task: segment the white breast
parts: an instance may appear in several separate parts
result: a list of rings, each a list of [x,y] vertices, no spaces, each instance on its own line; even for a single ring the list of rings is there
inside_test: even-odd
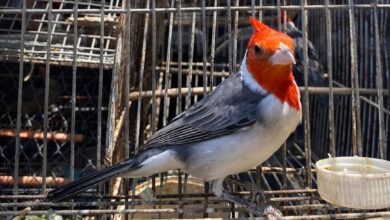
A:
[[[283,143],[295,129],[301,120],[301,113],[287,104],[281,102],[271,94],[260,102],[258,106],[263,113],[263,120],[259,121],[249,128],[241,130],[233,134],[214,139],[191,146],[193,150],[191,155],[186,164],[185,170],[195,176],[207,180],[211,180],[223,178],[229,175],[239,173],[250,169],[260,164],[271,156]]]

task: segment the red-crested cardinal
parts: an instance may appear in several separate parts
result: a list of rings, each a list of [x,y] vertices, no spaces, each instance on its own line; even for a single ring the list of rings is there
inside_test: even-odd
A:
[[[259,165],[273,154],[296,128],[301,119],[301,112],[300,95],[292,73],[292,66],[295,62],[294,55],[294,42],[290,37],[283,33],[274,30],[252,17],[249,21],[255,30],[248,44],[246,54],[242,62],[240,71],[226,79],[214,90],[200,101],[173,119],[170,123],[154,134],[137,154],[126,160],[98,172],[82,178],[48,193],[48,200],[55,202],[63,200],[98,183],[117,176],[129,178],[144,177],[170,170],[179,169],[193,176],[210,181],[212,192],[217,196],[240,204],[257,214],[276,214],[271,206],[260,207],[228,193],[223,187],[223,179],[229,175],[246,171]]]

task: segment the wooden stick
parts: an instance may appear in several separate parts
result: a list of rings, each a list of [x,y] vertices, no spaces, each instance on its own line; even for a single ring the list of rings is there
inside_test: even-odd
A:
[[[23,140],[30,139],[34,139],[43,140],[44,136],[44,133],[39,131],[34,131],[24,130],[20,132],[20,138]],[[59,142],[65,142],[70,141],[70,139],[71,135],[67,133],[51,133],[50,131],[47,135],[47,139],[50,141],[55,140]],[[5,137],[14,138],[16,135],[15,130],[11,129],[0,129],[0,137]],[[83,142],[84,136],[84,135],[79,134],[75,134],[75,143],[79,143]]]
[[[29,186],[41,186],[43,182],[42,181],[42,177],[38,176],[22,176],[17,179],[18,185]],[[60,186],[64,185],[69,182],[71,182],[69,180],[64,178],[58,177],[52,178],[54,177],[47,177],[46,180],[46,185],[49,186]],[[13,185],[14,181],[13,176],[0,176],[0,184],[5,185]]]
[[[83,17],[78,17],[78,26],[83,27],[93,26],[97,26],[100,24],[101,20],[100,16],[85,16]],[[110,25],[111,27],[117,24],[117,20],[114,17],[104,16],[104,23],[106,26]],[[69,25],[73,25],[74,23],[74,17],[69,17],[64,21]]]

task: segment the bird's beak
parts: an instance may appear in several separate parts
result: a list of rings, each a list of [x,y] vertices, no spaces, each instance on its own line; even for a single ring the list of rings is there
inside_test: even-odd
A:
[[[281,43],[280,43],[279,47],[275,52],[270,58],[270,59],[273,64],[285,65],[292,64],[296,64],[295,59],[291,51],[285,44]]]

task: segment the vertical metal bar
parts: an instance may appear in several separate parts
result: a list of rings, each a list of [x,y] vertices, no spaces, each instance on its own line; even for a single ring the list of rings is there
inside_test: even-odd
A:
[[[385,11],[383,14],[382,25],[381,32],[384,33],[389,33],[386,31],[390,31],[388,29],[387,20],[389,16],[389,11]],[[383,50],[384,65],[384,69],[388,71],[390,67],[389,64],[388,50]],[[388,113],[385,118],[385,131],[387,131],[387,135],[390,135],[389,128],[390,130],[390,116]],[[384,48],[388,48],[388,44],[390,40],[389,38],[382,38],[383,46]],[[387,89],[389,89],[390,85],[390,77],[387,73],[386,78],[387,78],[387,82],[385,80],[385,85],[387,84]],[[387,98],[386,97],[387,103],[385,107],[386,109],[390,109],[390,101],[388,97]],[[387,140],[389,139],[385,138],[385,146],[389,147],[388,146]],[[389,5],[390,1],[387,1],[387,2]]]
[[[131,190],[132,188],[131,193],[132,191],[131,196],[131,201],[135,201],[135,193],[136,193],[135,189],[136,183],[137,185],[136,179],[132,179],[131,184]],[[131,202],[131,208],[134,209],[135,207],[136,202],[135,204],[135,202]],[[130,215],[131,219],[134,219],[134,213],[133,213]]]
[[[48,121],[48,111],[50,80],[50,64],[51,48],[52,20],[51,22],[52,16],[52,0],[47,3],[49,4],[48,13],[47,20],[48,18],[47,29],[48,34],[47,36],[46,57],[45,66],[46,64],[45,85],[44,106],[44,125],[43,130],[44,134],[43,139],[43,151],[42,172],[42,193],[45,193],[46,189],[46,181],[47,159],[47,143]]]
[[[155,132],[156,128],[156,96],[155,92],[156,88],[156,55],[156,31],[157,33],[156,26],[156,13],[155,9],[156,5],[155,0],[152,0],[151,4],[152,14],[152,116],[151,125],[152,129],[151,130],[152,134]]]
[[[188,93],[186,99],[186,109],[190,107],[191,103],[191,99],[192,91],[191,87],[192,83],[192,79],[193,63],[194,44],[195,32],[195,26],[196,16],[196,12],[193,12],[192,14],[191,29],[190,42],[189,61],[188,60],[189,64],[188,66],[189,70],[187,77],[187,83]]]
[[[281,21],[282,23],[281,16],[281,4],[280,0],[277,0],[277,20],[278,30],[281,31],[282,29],[282,25]],[[284,17],[286,17],[285,15]]]
[[[282,189],[286,189],[287,187],[287,173],[286,169],[287,163],[287,145],[285,141],[282,146],[282,162],[283,166],[282,175]],[[284,20],[282,21],[281,18],[282,18],[281,13],[281,4],[280,0],[277,0],[277,16],[278,30],[281,31],[282,29],[282,22],[285,26],[287,22],[286,23],[287,15],[285,11],[284,10],[285,16],[283,16]],[[283,1],[283,4],[285,4],[285,1]],[[286,31],[286,28],[285,29]]]
[[[342,81],[346,83],[349,79],[348,77],[349,69],[348,71],[349,65],[347,59],[349,56],[350,50],[347,49],[349,49],[346,45],[348,44],[349,40],[347,36],[348,29],[347,27],[347,23],[348,19],[346,19],[344,15],[344,11],[340,11],[339,18],[341,21],[341,26],[338,27],[342,29],[340,36],[340,39],[342,39],[341,43],[342,44],[338,46],[341,47],[339,54],[339,57],[341,57],[341,63],[344,64],[341,69],[342,75]],[[348,152],[347,145],[349,148],[351,140],[350,135],[352,135],[352,126],[348,126],[351,111],[348,110],[348,108],[344,108],[342,112],[341,119],[342,120],[339,120],[345,122],[340,124],[343,126],[342,142],[341,145],[344,148],[340,151],[344,154],[351,154]],[[344,97],[344,98],[346,106],[349,106],[350,103],[346,103],[349,97],[345,96]]]
[[[303,111],[304,117],[304,125],[305,147],[305,156],[306,162],[305,166],[306,172],[306,185],[310,188],[312,184],[311,169],[311,149],[310,126],[310,118],[309,103],[308,80],[308,50],[307,27],[307,13],[304,8],[307,4],[307,0],[303,0],[301,3],[302,26],[303,38],[303,46],[304,58],[303,62],[304,66],[304,84],[305,88],[304,95],[304,113]]]
[[[359,22],[358,22],[360,30],[359,31],[359,42],[361,46],[361,53],[367,55],[363,57],[365,58],[359,61],[359,70],[362,72],[374,72],[367,69],[369,68],[368,63],[369,65],[369,58],[374,56],[369,54],[371,50],[368,45],[370,45],[373,40],[370,40],[369,33],[373,33],[373,31],[369,30],[368,25],[367,17],[364,15],[364,11],[361,10],[359,14]],[[366,104],[362,104],[362,113],[366,119],[362,122],[366,124],[362,126],[362,133],[367,134],[371,127],[372,129],[371,122],[372,124],[371,110],[372,108]],[[360,79],[363,87],[367,88],[370,86],[368,81],[361,77]],[[371,156],[370,152],[373,152],[374,148],[375,147],[371,147],[371,150],[367,149],[365,156]],[[368,146],[369,138],[365,134],[366,143],[362,146]]]
[[[170,86],[171,77],[170,70],[171,49],[172,38],[173,20],[174,13],[172,12],[171,12],[169,18],[168,36],[167,47],[167,52],[166,65],[165,74],[164,103],[163,126],[164,124],[164,126],[168,123],[169,109],[169,105],[170,99],[168,96],[168,89]],[[173,9],[175,0],[171,0],[171,9],[172,7]]]
[[[156,130],[156,119],[157,121],[156,114],[156,82],[157,78],[156,71],[156,61],[157,57],[156,50],[156,41],[157,35],[156,37],[157,32],[156,23],[156,10],[155,12],[156,4],[156,0],[152,0],[151,2],[151,6],[152,12],[151,11],[152,19],[152,70],[152,110],[151,129],[151,133],[154,134]],[[155,193],[155,181],[156,175],[152,175],[152,188],[154,195]],[[153,204],[153,208],[156,208],[155,204],[154,206]]]
[[[187,192],[188,177],[188,174],[186,173],[184,173],[184,180],[183,189],[183,193],[186,194]],[[183,197],[183,201],[182,205],[183,203],[182,207],[184,207],[184,204],[186,199],[184,198]]]
[[[329,6],[329,0],[325,0],[325,11],[326,27],[326,31],[327,53],[327,67],[328,71],[329,87],[329,109],[328,113],[329,133],[329,140],[330,152],[333,157],[337,156],[336,155],[335,135],[334,114],[334,103],[333,82],[333,73],[332,52],[332,30],[330,13]]]
[[[234,21],[233,36],[233,40],[232,57],[232,67],[233,67],[232,71],[234,71],[231,73],[235,73],[237,70],[237,43],[238,27],[238,23],[239,11],[235,11],[234,14]],[[235,6],[238,7],[239,5],[239,0],[236,0],[235,2]]]
[[[256,13],[255,6],[255,0],[251,0],[251,16],[254,17],[255,17]]]
[[[233,73],[232,58],[232,31],[231,8],[231,0],[227,0],[226,2],[227,6],[227,12],[226,17],[227,15],[228,29],[228,44],[229,44],[228,48],[228,52],[229,70],[229,74],[231,74]]]
[[[256,178],[256,185],[260,187],[262,187],[261,185],[262,173],[263,175],[262,169],[262,165],[260,165],[256,167],[256,175],[257,173]]]
[[[164,179],[165,173],[160,173],[159,176],[160,182],[159,191],[161,195],[164,194]],[[157,207],[162,208],[162,198],[160,197],[158,201],[159,205],[159,206]],[[158,219],[161,219],[161,215],[163,214],[159,213],[158,215]]]
[[[336,127],[340,129],[338,135],[336,132],[336,137],[341,137],[335,140],[339,142],[336,142],[336,146],[341,146],[341,148],[337,149],[336,150],[336,154],[337,156],[337,152],[341,152],[343,148],[344,144],[344,139],[346,135],[343,135],[346,131],[343,126],[344,118],[343,116],[345,107],[343,108],[338,111],[337,110],[336,119]],[[340,56],[341,51],[338,46],[337,48],[338,43],[336,43],[332,45],[332,50],[334,50],[335,63],[336,61],[337,63],[337,58],[341,57]],[[340,22],[340,12],[336,10],[337,11],[333,11],[334,16],[335,14],[335,19],[332,20],[332,22],[336,28]],[[343,107],[345,106],[345,102],[346,96],[341,96],[340,102]],[[336,32],[337,36],[336,37],[341,40],[342,29],[340,32],[340,30]],[[343,75],[345,74],[340,74],[340,76],[336,79],[340,79],[340,81],[344,82],[343,79]]]
[[[70,157],[71,165],[70,179],[74,181],[74,176],[75,154],[75,119],[76,97],[76,88],[77,60],[77,55],[78,49],[77,51],[78,33],[78,0],[75,0],[73,10],[74,23],[73,26],[73,52],[72,73],[72,83],[71,112],[71,153]]]
[[[216,35],[216,31],[217,15],[217,11],[213,11],[213,21],[212,25],[211,48],[211,52],[210,59],[211,57],[210,64],[211,62],[210,69],[210,92],[213,88],[214,84],[214,76],[213,76],[215,61],[215,53]],[[214,0],[214,7],[217,7],[218,3],[218,0]]]
[[[126,3],[126,14],[127,22],[124,23],[126,24],[125,31],[125,52],[126,56],[125,77],[125,147],[124,145],[125,151],[125,159],[129,159],[130,149],[130,143],[129,139],[130,131],[129,124],[130,126],[130,119],[129,115],[130,101],[129,97],[130,89],[130,68],[131,58],[130,54],[131,30],[131,11],[130,13],[131,5],[131,0],[127,0]],[[129,198],[129,179],[125,178],[124,180],[125,200],[125,209],[129,208],[128,196]],[[127,220],[129,216],[130,215],[125,215],[125,219]]]
[[[367,20],[368,25],[367,30],[370,34],[366,33],[368,42],[367,47],[367,56],[364,56],[369,59],[368,64],[369,62],[369,72],[372,73],[376,72],[375,54],[375,34],[370,33],[375,33],[374,26],[374,18],[372,13]],[[380,153],[380,149],[375,147],[377,138],[372,137],[378,134],[377,128],[375,125],[378,120],[378,116],[376,111],[373,107],[368,107],[368,114],[369,124],[370,124],[367,128],[365,132],[365,137],[370,137],[371,142],[367,143],[371,146],[371,155],[378,157]],[[371,88],[375,87],[375,83],[374,74],[370,74],[369,78],[365,81],[367,86]],[[375,103],[377,97],[370,97]],[[360,78],[364,79],[364,75]]]
[[[182,173],[179,169],[178,171],[178,175],[177,173],[178,177],[178,200],[179,208],[182,209],[183,207],[183,206],[182,199],[183,201],[182,192],[183,187],[182,182]],[[181,219],[182,217],[183,219],[183,212],[180,212],[178,217]]]
[[[22,102],[23,82],[24,60],[24,50],[26,23],[26,0],[23,0],[22,5],[22,17],[20,47],[20,54],[18,83],[17,106],[17,120],[16,124],[15,149],[14,175],[13,177],[14,181],[13,186],[13,194],[16,195],[18,194],[18,190],[19,168],[19,157],[21,144],[20,140],[21,124],[21,116]]]
[[[349,17],[350,39],[351,71],[351,84],[353,89],[352,96],[352,139],[353,155],[362,155],[361,141],[360,126],[360,103],[359,88],[358,90],[359,84],[358,78],[357,61],[357,51],[356,42],[355,35],[356,37],[355,22],[355,18],[354,5],[353,0],[349,0]]]
[[[262,10],[264,9],[259,9],[259,20],[262,21],[263,19],[263,11]],[[263,6],[263,0],[259,0],[259,6]]]
[[[125,159],[129,158],[130,151],[129,147],[130,143],[129,139],[130,129],[129,127],[130,121],[129,113],[130,103],[129,95],[130,91],[130,67],[131,59],[130,55],[131,29],[131,0],[127,0],[126,13],[127,20],[126,24],[126,30],[125,55],[126,53],[125,79],[126,83],[125,84],[125,101],[126,99],[125,106]]]
[[[156,175],[153,175],[152,178],[152,187],[153,195],[156,195]],[[153,209],[156,209],[157,208],[156,203],[155,201],[151,202],[153,203]],[[155,214],[154,213],[153,218],[155,218],[159,215]]]
[[[374,19],[375,39],[376,64],[376,84],[378,92],[378,104],[379,106],[378,111],[378,115],[379,121],[378,119],[379,127],[379,139],[378,143],[380,151],[380,155],[382,159],[387,159],[387,147],[386,139],[387,141],[384,122],[383,101],[383,86],[382,71],[382,67],[380,45],[379,33],[378,20],[378,0],[376,0],[373,4]]]
[[[178,0],[178,17],[177,15],[178,21],[178,46],[179,44],[178,53],[178,95],[177,110],[177,114],[181,113],[182,109],[182,91],[181,93],[182,85],[182,17],[181,4],[181,0]],[[182,201],[182,174],[180,170],[178,170],[178,197],[179,205]],[[179,218],[183,218],[183,212],[179,213]],[[182,206],[180,205],[180,209]]]
[[[263,174],[262,169],[263,164],[261,164],[256,167],[256,184],[260,187],[262,187],[262,178]],[[259,9],[259,17],[258,17],[261,22],[263,19],[263,14],[262,9]],[[263,0],[259,0],[259,6],[262,6],[263,4]]]
[[[140,96],[138,99],[137,113],[136,130],[136,137],[135,152],[137,152],[140,144],[140,126],[141,114],[142,96],[143,86],[144,72],[145,66],[146,48],[148,29],[149,17],[149,13],[145,13],[145,22],[144,29],[142,46],[141,63],[140,69],[139,88],[139,92]],[[147,8],[149,8],[150,2],[150,0],[147,0],[146,7]]]
[[[194,86],[197,87],[199,86],[199,75],[195,75]],[[198,100],[198,95],[194,95],[194,102],[195,104]]]
[[[101,109],[102,107],[103,87],[103,76],[104,54],[103,49],[104,51],[104,8],[105,0],[101,0],[100,15],[100,50],[99,63],[98,94],[98,99],[97,120],[97,160],[96,162],[97,170],[101,170],[101,151],[102,131],[102,113]]]
[[[98,171],[101,170],[101,154],[102,132],[102,108],[103,86],[103,74],[104,54],[103,50],[104,46],[104,8],[105,0],[101,0],[100,4],[100,48],[99,53],[100,51],[99,60],[99,69],[98,84],[97,117],[97,142],[96,163],[96,167]],[[103,188],[104,190],[103,184],[99,184],[98,183],[97,188],[98,195],[99,195]],[[81,36],[80,39],[81,41]]]
[[[178,9],[178,17],[177,15],[178,21],[178,66],[178,89],[177,108],[177,114],[181,113],[182,109],[182,64],[182,17],[181,4],[181,0],[178,0],[177,11]]]
[[[208,196],[205,196],[204,199],[204,207],[203,218],[207,218],[209,217],[208,214],[207,209],[208,211],[209,204],[209,200]],[[204,182],[204,191],[205,193],[209,193],[210,189],[210,187],[209,182],[205,181]]]
[[[231,202],[230,205],[230,218],[232,218],[232,219],[236,218],[236,214],[235,210],[236,208],[236,204],[233,202]],[[231,184],[228,185],[228,190],[231,192],[235,192],[236,190],[236,189],[235,185]]]
[[[282,173],[282,189],[287,189],[287,146],[286,142],[284,142],[282,148],[282,161],[283,159],[282,164],[283,168]]]
[[[211,44],[210,64],[210,82],[209,86],[211,92],[212,91],[214,84],[214,76],[213,76],[215,64],[215,55],[216,37],[217,17],[217,11],[213,11],[212,29]],[[204,209],[203,218],[207,218],[209,217],[207,212],[209,200],[208,197],[205,197],[204,200]],[[209,193],[209,182],[204,181],[204,191],[205,193]],[[218,5],[218,0],[214,0],[214,7],[217,7]]]
[[[205,9],[206,5],[205,0],[202,0],[201,3],[201,7],[202,25],[202,43],[203,61],[203,90],[206,95],[207,87],[207,74],[206,76],[207,67],[207,26],[206,13]]]
[[[282,27],[281,30],[286,31],[287,29],[287,11],[285,10],[283,10],[283,14],[284,12],[285,16],[283,16],[283,21],[282,18],[282,12],[281,10],[277,10],[281,13],[280,15],[281,17],[279,19],[281,23]],[[287,1],[283,0],[283,5],[286,6],[286,2]]]
[[[322,116],[321,118],[320,116],[320,123],[318,123],[317,128],[318,126],[317,131],[321,131],[324,127],[328,127],[328,132],[316,132],[319,133],[321,142],[319,142],[320,146],[328,146],[332,147],[329,144],[330,140],[329,129],[330,124],[329,121],[329,110],[322,107],[320,103],[318,102],[316,103],[317,109],[317,110],[313,112],[320,112]],[[328,152],[333,152],[328,149]],[[325,149],[323,152],[325,153]],[[334,139],[334,138],[335,137],[331,138]]]

